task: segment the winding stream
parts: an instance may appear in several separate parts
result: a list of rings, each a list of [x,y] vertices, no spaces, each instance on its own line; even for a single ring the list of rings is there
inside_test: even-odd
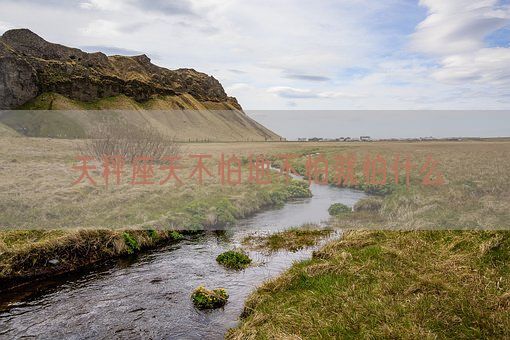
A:
[[[31,297],[19,298],[0,313],[0,338],[18,338],[22,337],[82,339],[87,338],[109,339],[113,338],[218,339],[223,337],[227,329],[235,327],[247,296],[265,280],[276,275],[286,269],[295,261],[308,258],[314,247],[295,252],[284,251],[271,254],[250,251],[250,256],[257,264],[239,272],[226,270],[215,262],[216,256],[240,243],[244,237],[256,231],[273,232],[310,222],[318,223],[329,218],[327,208],[333,203],[338,202],[351,206],[366,194],[357,191],[312,184],[313,197],[287,203],[283,208],[265,211],[243,220],[234,228],[221,232],[208,232],[152,252],[143,254],[130,261],[120,260],[113,266],[98,268],[51,283],[38,294],[37,287],[32,287]],[[193,289],[202,284],[209,288],[225,287],[231,296],[225,308],[209,311],[199,311],[194,308],[189,297]]]

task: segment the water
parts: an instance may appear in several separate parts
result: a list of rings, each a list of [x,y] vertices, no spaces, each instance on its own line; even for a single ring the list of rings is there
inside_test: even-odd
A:
[[[296,261],[308,258],[314,248],[309,248],[292,253],[285,251],[269,254],[250,251],[250,257],[257,263],[243,271],[227,270],[214,261],[217,255],[239,244],[244,237],[255,232],[273,232],[310,222],[319,223],[328,219],[327,209],[332,203],[339,202],[351,206],[365,195],[361,192],[319,185],[311,185],[314,197],[287,203],[283,208],[262,212],[242,221],[232,230],[205,233],[155,251],[141,255],[135,259],[118,261],[114,266],[96,268],[88,272],[59,279],[55,282],[46,282],[44,287],[26,287],[24,296],[10,296],[11,303],[0,315],[0,338],[17,338],[21,337],[83,339],[139,338],[166,339],[221,339],[229,328],[236,326],[246,298],[263,281],[280,273]],[[201,284],[209,288],[224,287],[230,293],[229,303],[223,308],[210,311],[197,311],[189,300],[192,290]]]

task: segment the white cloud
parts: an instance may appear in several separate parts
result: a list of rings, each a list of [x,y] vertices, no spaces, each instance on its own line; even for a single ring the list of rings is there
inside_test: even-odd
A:
[[[498,6],[495,0],[466,1],[452,0],[424,0],[419,3],[429,11],[425,14],[414,4],[394,0],[378,1],[348,1],[260,0],[253,2],[238,0],[162,0],[147,2],[140,0],[115,1],[111,0],[46,1],[38,0],[1,0],[0,5],[0,21],[3,14],[12,26],[29,28],[48,40],[70,46],[98,46],[144,52],[158,65],[170,68],[190,67],[211,74],[221,82],[229,95],[236,96],[245,109],[269,109],[288,108],[289,102],[301,109],[354,109],[361,108],[382,109],[453,108],[509,108],[510,97],[502,95],[508,92],[508,48],[489,48],[484,41],[485,37],[508,23],[508,6]],[[408,16],[410,10],[421,13]]]
[[[305,89],[295,88],[283,86],[277,87],[272,87],[267,90],[268,92],[279,96],[285,98],[341,98],[360,98],[364,96],[357,93],[348,93],[340,91],[313,91],[309,89]]]
[[[235,83],[226,87],[225,86],[225,91],[228,93],[235,91],[243,91],[252,89],[252,88],[249,84],[245,83]]]
[[[508,7],[502,8],[497,6],[497,0],[484,0],[480,1],[464,0],[421,0],[420,4],[428,8],[428,15],[426,19],[419,24],[416,31],[412,36],[412,46],[419,51],[437,55],[447,55],[477,51],[484,46],[483,39],[489,34],[508,25],[510,14]]]
[[[123,8],[125,2],[121,1],[111,0],[88,0],[90,1],[80,3],[79,6],[84,9],[94,10],[98,10],[117,11]]]
[[[438,67],[431,69],[432,78],[440,82],[454,85],[461,84],[472,87],[478,84],[484,86],[494,86],[494,94],[498,96],[504,93],[510,94],[508,90],[499,85],[510,84],[510,71],[508,67],[510,63],[510,48],[502,47],[486,47],[485,38],[490,34],[509,25],[510,21],[510,7],[499,5],[496,0],[473,1],[463,0],[452,0],[448,1],[434,0],[421,0],[420,4],[428,7],[428,17],[419,24],[416,31],[412,36],[412,48],[438,57]]]

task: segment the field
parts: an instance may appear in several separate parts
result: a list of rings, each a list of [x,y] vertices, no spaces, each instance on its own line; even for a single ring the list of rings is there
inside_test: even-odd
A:
[[[75,158],[79,154],[83,141],[73,140],[30,138],[17,138],[3,138],[0,147],[0,162],[2,169],[0,180],[0,219],[3,230],[0,234],[0,279],[6,279],[65,271],[114,255],[122,255],[173,238],[166,230],[194,230],[208,228],[216,229],[269,206],[282,204],[286,200],[309,194],[301,185],[287,184],[276,177],[272,184],[262,185],[246,183],[247,171],[243,171],[243,182],[239,185],[221,184],[216,170],[221,152],[242,156],[251,153],[254,147],[261,144],[233,144],[229,143],[209,144],[183,144],[181,152],[182,159],[176,171],[183,184],[178,186],[173,178],[163,185],[158,184],[169,172],[159,169],[162,164],[154,164],[153,185],[131,184],[132,169],[127,165],[119,186],[112,177],[110,186],[105,187],[100,168],[90,172],[97,185],[92,185],[87,180],[76,185],[71,184],[79,178],[81,172],[72,168],[80,164]],[[188,179],[196,160],[187,156],[206,153],[212,157],[204,162],[213,176],[209,177],[204,172],[203,185],[198,185],[196,177]],[[285,143],[272,145],[267,151],[277,152],[286,148]],[[49,266],[48,261],[54,258],[61,258],[60,266]],[[139,229],[162,230],[152,237],[148,237],[147,231]]]
[[[90,248],[91,244],[109,256],[124,254],[171,239],[178,239],[179,235],[163,229],[191,229],[204,226],[217,227],[293,197],[300,187],[291,189],[280,179],[269,185],[246,184],[247,155],[265,154],[276,167],[285,167],[277,155],[295,153],[296,157],[291,163],[297,172],[306,175],[307,154],[323,155],[329,162],[330,172],[320,178],[336,184],[335,156],[353,154],[357,156],[354,172],[358,183],[343,183],[375,194],[353,212],[340,214],[331,220],[331,227],[349,230],[341,240],[332,242],[316,253],[311,260],[296,264],[286,273],[260,287],[247,302],[241,326],[228,334],[232,338],[324,338],[333,336],[460,338],[510,337],[510,283],[509,279],[510,221],[510,142],[506,140],[457,141],[445,142],[303,143],[188,143],[182,145],[182,171],[189,174],[195,162],[186,155],[210,154],[212,172],[216,175],[201,186],[189,179],[179,188],[172,183],[164,185],[130,185],[127,176],[120,185],[71,185],[78,175],[72,168],[80,141],[53,139],[3,137],[0,144],[0,164],[2,171],[0,182],[0,219],[7,230],[0,234],[0,263],[3,277],[30,276],[37,266],[42,274],[46,262],[64,248],[68,254]],[[243,184],[235,186],[221,185],[215,171],[220,154],[240,156],[244,165]],[[372,167],[374,158],[387,161],[386,183],[382,183],[381,167]],[[500,231],[446,231],[440,229],[491,229]],[[70,261],[63,271],[78,267],[83,263]],[[49,229],[36,231],[14,230],[19,227]],[[276,239],[267,241],[278,249],[281,243]],[[398,171],[394,166],[395,155],[400,155]],[[101,252],[92,253],[93,260],[101,260]],[[445,179],[442,184],[433,182],[439,178]],[[98,169],[93,178],[101,178]],[[426,177],[433,164],[432,176]],[[425,185],[427,177],[433,184]]]
[[[358,155],[379,154],[388,159],[396,154],[411,154],[414,161],[425,160],[427,153],[440,163],[439,169],[445,180],[444,186],[422,185],[423,177],[418,168],[410,178],[410,185],[389,183],[373,197],[358,205],[354,212],[341,214],[331,220],[331,226],[348,230],[341,240],[332,242],[316,253],[311,260],[296,264],[285,274],[264,284],[248,299],[240,328],[230,331],[228,338],[236,339],[361,337],[368,338],[505,338],[510,336],[510,233],[506,230],[510,228],[509,145],[506,141],[468,141],[444,143],[375,143],[352,146]],[[332,154],[345,151],[345,146],[332,146],[323,150],[332,158]],[[441,229],[491,229],[500,231],[454,231]],[[384,231],[380,229],[394,229],[402,231]]]

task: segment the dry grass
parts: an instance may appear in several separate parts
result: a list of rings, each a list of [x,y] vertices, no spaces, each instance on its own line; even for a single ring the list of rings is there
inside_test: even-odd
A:
[[[298,228],[294,228],[279,232],[266,235],[251,235],[246,237],[243,241],[243,245],[244,245],[251,249],[260,250],[266,250],[271,252],[283,250],[294,251],[311,246],[316,245],[319,240],[329,236],[333,230],[327,229],[313,229],[314,226],[306,225]]]
[[[347,338],[429,338],[510,338],[510,172],[510,143],[506,141],[469,141],[465,142],[399,143],[373,143],[345,145],[325,145],[321,150],[330,160],[337,153],[354,152],[362,159],[367,152],[373,156],[380,154],[390,161],[394,154],[411,154],[419,167],[428,153],[438,160],[446,181],[445,185],[437,187],[422,186],[418,170],[412,174],[410,188],[392,185],[387,195],[378,199],[377,209],[359,209],[349,214],[340,215],[331,221],[332,226],[348,229],[364,229],[352,232],[339,241],[333,241],[316,253],[313,259],[295,265],[283,275],[266,283],[252,295],[246,303],[245,318],[240,327],[230,332],[228,338],[241,339],[295,338],[300,339]],[[456,231],[439,229],[497,229],[505,231]],[[366,229],[391,229],[403,230],[430,229],[434,231],[378,231]]]
[[[16,277],[28,277],[73,269],[105,257],[121,255],[130,251],[126,246],[128,242],[122,237],[124,230],[146,228],[159,230],[186,229],[198,229],[221,226],[253,213],[273,203],[273,192],[277,198],[290,199],[289,187],[277,179],[274,184],[261,186],[250,184],[235,186],[221,185],[216,175],[214,179],[205,178],[202,187],[191,180],[186,180],[182,186],[176,187],[174,181],[163,185],[130,185],[130,167],[119,186],[112,181],[107,189],[99,180],[97,187],[87,184],[71,185],[78,175],[73,169],[76,145],[85,142],[53,139],[17,138],[2,138],[0,145],[0,226],[3,230],[0,234],[0,277],[6,279]],[[184,174],[189,174],[195,162],[186,155],[204,153],[213,155],[213,159],[206,161],[213,174],[220,152],[240,155],[252,151],[253,144],[193,144],[184,146],[183,158],[179,165]],[[101,179],[99,169],[91,172],[95,179]],[[49,265],[48,260],[59,259],[59,266]],[[166,173],[156,173],[156,184]],[[137,243],[143,246],[147,243],[141,238]],[[277,151],[278,147],[267,150]]]
[[[359,337],[364,338],[429,338],[506,338],[510,336],[510,261],[510,232],[431,231],[409,232],[356,231],[349,234],[339,241],[334,241],[316,253],[312,260],[299,263],[279,278],[269,281],[257,290],[247,301],[242,325],[228,334],[228,339],[257,339],[280,338],[314,339]]]

